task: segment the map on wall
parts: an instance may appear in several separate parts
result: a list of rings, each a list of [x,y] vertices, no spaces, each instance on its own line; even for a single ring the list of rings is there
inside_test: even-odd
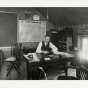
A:
[[[18,37],[18,42],[38,42],[42,40],[43,40],[44,36],[46,32],[46,22],[42,21],[39,23],[37,23],[29,22],[25,20],[19,20],[19,30],[18,34],[19,32]]]

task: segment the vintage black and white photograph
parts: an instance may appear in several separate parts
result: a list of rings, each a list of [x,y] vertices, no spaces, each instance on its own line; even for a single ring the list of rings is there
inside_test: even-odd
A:
[[[0,80],[88,80],[88,7],[0,7]]]

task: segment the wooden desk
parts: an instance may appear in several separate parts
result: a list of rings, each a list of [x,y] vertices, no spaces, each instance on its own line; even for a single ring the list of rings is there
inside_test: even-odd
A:
[[[45,58],[44,62],[41,62],[39,58],[35,57],[37,58],[33,58],[33,56],[30,56],[28,59],[27,55],[24,55],[25,60],[26,58],[27,64],[28,78],[29,79],[31,79],[32,75],[31,77],[32,73],[31,74],[32,70],[40,66],[41,68],[42,66],[47,74],[48,74],[50,70],[55,69],[62,70],[63,68],[63,71],[66,67],[66,62],[70,61],[68,60],[73,58],[69,58],[58,57],[57,59]],[[30,55],[33,53],[29,54]],[[36,55],[34,57],[37,55],[33,54]],[[52,55],[51,54],[51,56],[52,56]],[[35,72],[35,74],[36,74],[36,73]]]

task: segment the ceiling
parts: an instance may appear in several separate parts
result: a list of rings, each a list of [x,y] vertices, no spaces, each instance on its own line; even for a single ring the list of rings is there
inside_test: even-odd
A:
[[[22,10],[27,9],[28,10],[33,9],[40,12],[45,18],[47,14],[48,11],[49,20],[50,22],[56,25],[60,26],[67,25],[65,26],[69,25],[73,25],[77,24],[75,25],[82,24],[88,24],[88,7],[12,7],[14,8],[10,7],[0,7],[0,11],[11,11],[15,12],[20,10],[21,9]]]
[[[41,8],[36,8],[36,10],[38,10],[42,15],[46,17],[48,11],[49,21],[52,22],[52,23],[57,25],[60,26],[67,25],[65,26],[69,25],[73,25],[77,24],[75,25],[82,24],[88,24],[88,7],[51,7],[47,8],[39,7]]]

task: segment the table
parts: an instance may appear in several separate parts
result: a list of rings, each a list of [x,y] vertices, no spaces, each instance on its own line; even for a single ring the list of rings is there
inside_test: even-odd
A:
[[[53,69],[54,68],[58,68],[59,66],[59,69],[65,69],[66,67],[66,60],[68,62],[69,61],[73,59],[71,58],[66,58],[59,56],[57,57],[59,58],[53,59],[52,60],[52,55],[48,56],[50,57],[45,58],[45,59],[42,63],[40,60],[37,56],[36,53],[30,53],[26,55],[24,55],[24,57],[27,61],[28,64],[27,65],[28,69],[27,67],[28,74],[28,78],[31,78],[31,74],[32,76],[31,71],[36,68],[41,66],[41,68],[42,66],[47,74],[47,70],[48,72],[50,68]],[[70,59],[70,60],[69,60],[69,59]]]
[[[0,75],[0,79],[7,80],[22,80],[27,79],[27,69],[26,65],[27,67],[25,60],[21,60],[20,64],[17,62],[15,57],[10,57],[6,59],[5,60],[3,63]]]

